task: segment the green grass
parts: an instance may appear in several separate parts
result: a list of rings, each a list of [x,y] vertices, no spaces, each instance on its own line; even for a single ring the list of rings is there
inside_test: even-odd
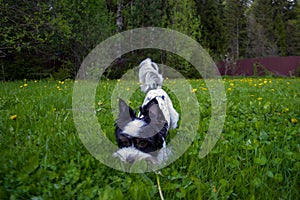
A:
[[[279,78],[226,78],[224,82],[227,95],[227,115],[221,137],[211,152],[204,159],[199,159],[198,154],[209,124],[211,108],[209,95],[205,83],[201,80],[189,80],[200,104],[200,127],[194,141],[186,153],[179,159],[167,167],[161,170],[160,183],[165,199],[300,199],[300,78],[285,79]],[[69,80],[64,82],[50,81],[30,81],[0,83],[0,199],[138,199],[160,199],[155,173],[131,174],[117,171],[106,166],[97,160],[87,151],[79,138],[74,125],[72,113],[72,89],[74,82]],[[110,97],[117,81],[104,81],[95,101],[97,113],[101,126],[109,139],[114,140],[114,124],[111,107]],[[137,108],[143,98],[143,94],[135,90],[134,97],[130,99],[132,107]],[[174,99],[175,107],[179,108],[178,100]],[[171,133],[176,135],[176,130]]]

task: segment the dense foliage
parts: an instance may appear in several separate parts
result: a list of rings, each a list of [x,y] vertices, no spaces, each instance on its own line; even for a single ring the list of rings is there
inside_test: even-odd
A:
[[[119,32],[139,27],[155,26],[174,29],[190,36],[199,42],[212,55],[215,60],[229,59],[233,60],[244,58],[277,55],[300,55],[300,7],[296,0],[192,0],[164,0],[160,1],[128,0],[84,0],[80,1],[68,0],[57,1],[53,0],[0,0],[0,65],[1,69],[0,78],[5,80],[26,78],[43,78],[51,75],[58,79],[62,79],[74,76],[84,58],[98,43]],[[138,51],[123,56],[114,64],[115,70],[107,74],[115,78],[121,75],[116,72],[120,69],[128,66],[132,63],[137,64],[137,57],[142,56],[143,58],[149,54],[160,62],[171,65],[176,68],[188,65],[166,52]],[[187,67],[183,67],[184,74],[190,77],[193,73]]]

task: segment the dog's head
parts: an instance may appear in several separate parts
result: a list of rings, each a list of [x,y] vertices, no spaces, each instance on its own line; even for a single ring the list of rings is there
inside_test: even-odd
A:
[[[140,114],[138,118],[133,109],[129,106],[121,99],[119,99],[119,114],[115,124],[116,128],[115,130],[116,138],[117,143],[120,149],[114,155],[118,157],[123,161],[127,162],[132,163],[138,160],[144,159],[153,163],[155,163],[155,156],[157,156],[158,152],[165,144],[165,138],[168,132],[168,124],[162,112],[159,107],[156,99],[152,99],[149,103],[144,106],[140,108]]]

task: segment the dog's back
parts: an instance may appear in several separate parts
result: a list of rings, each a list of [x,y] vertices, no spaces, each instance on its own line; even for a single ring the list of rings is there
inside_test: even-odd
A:
[[[168,122],[169,128],[174,129],[177,127],[177,123],[179,118],[179,114],[177,112],[174,108],[172,102],[169,97],[167,93],[163,90],[162,91],[163,78],[161,74],[159,73],[159,69],[156,63],[152,62],[150,58],[146,59],[140,63],[139,70],[139,80],[141,84],[141,90],[147,94],[143,104],[142,106],[146,105],[148,102],[154,98],[156,98],[159,104],[159,106]]]

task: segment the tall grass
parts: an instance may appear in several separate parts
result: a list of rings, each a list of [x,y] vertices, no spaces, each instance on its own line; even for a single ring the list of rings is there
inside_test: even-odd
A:
[[[198,99],[200,108],[200,127],[194,140],[187,152],[176,161],[167,167],[161,170],[160,181],[161,188],[165,199],[300,199],[300,79],[264,78],[224,78],[227,97],[227,115],[221,137],[211,152],[204,159],[199,159],[198,154],[207,130],[210,119],[210,99],[208,90],[203,80],[188,80],[194,89],[189,92],[195,93]],[[107,167],[90,155],[83,145],[78,136],[73,122],[72,109],[72,89],[74,82],[69,80],[63,82],[53,81],[25,81],[0,83],[0,199],[160,199],[155,173],[131,174],[117,171]],[[95,100],[97,116],[106,135],[114,142],[114,124],[111,106],[110,98],[117,81],[103,81]],[[131,101],[131,107],[138,108],[143,98],[143,94],[139,91],[135,91]],[[176,107],[179,107],[177,98],[171,94]]]

